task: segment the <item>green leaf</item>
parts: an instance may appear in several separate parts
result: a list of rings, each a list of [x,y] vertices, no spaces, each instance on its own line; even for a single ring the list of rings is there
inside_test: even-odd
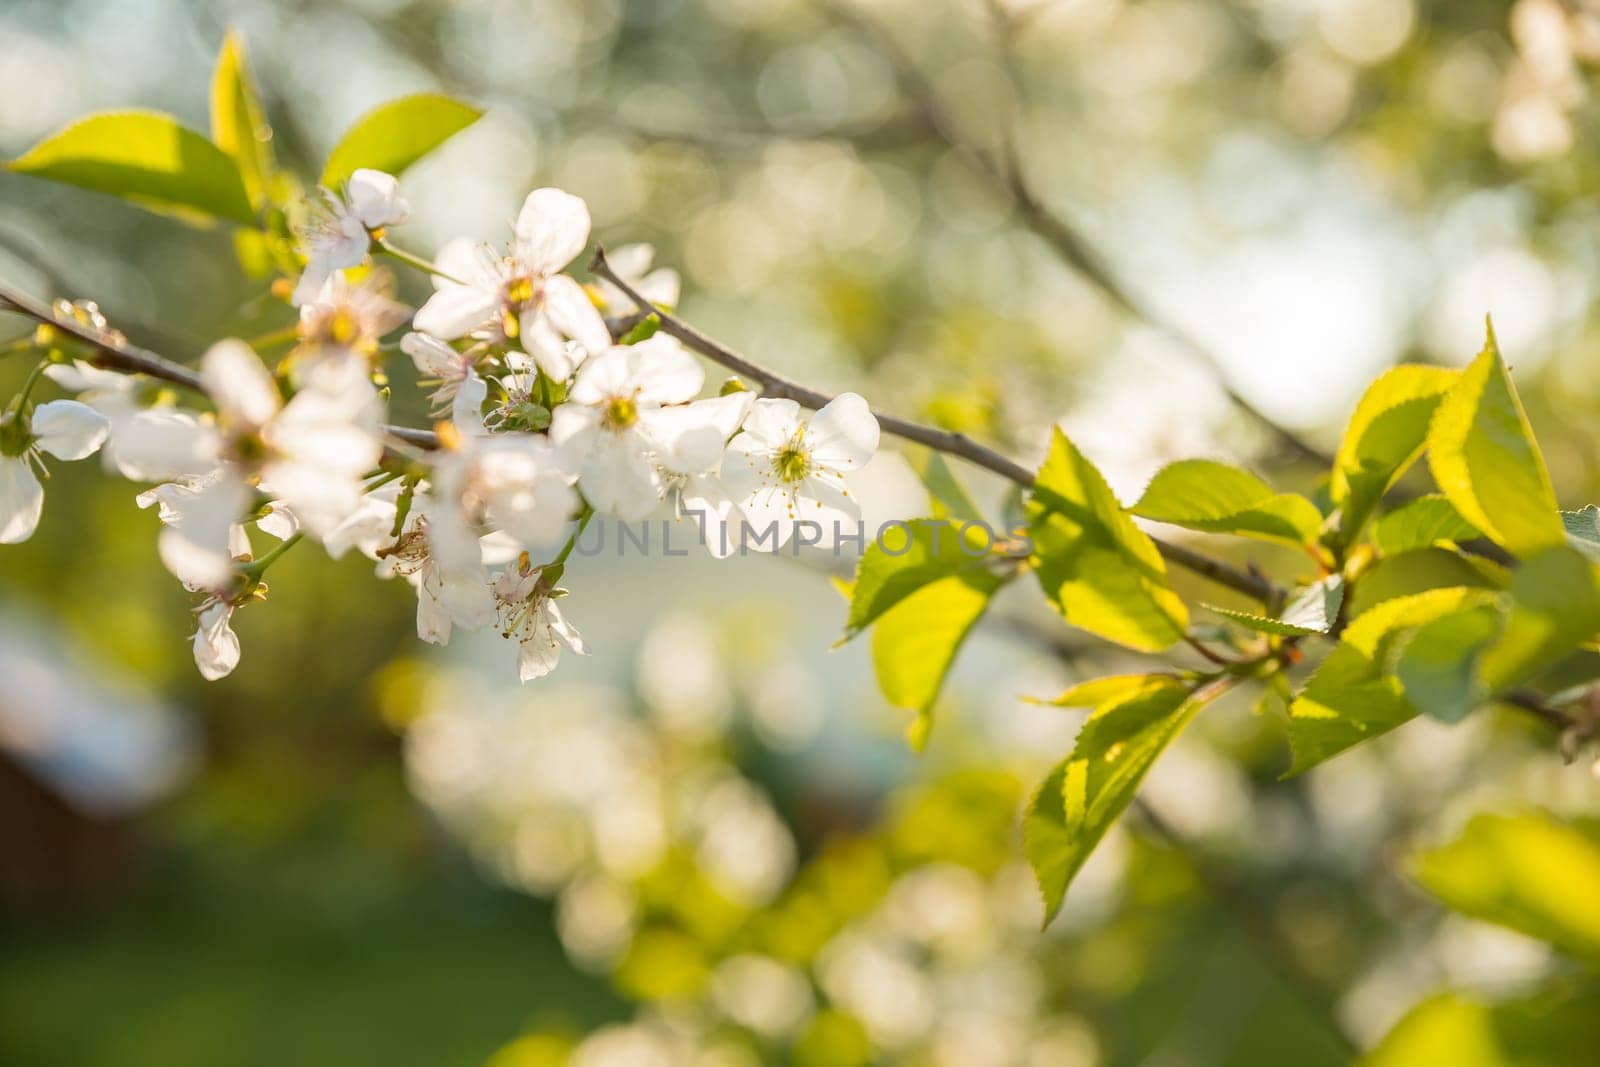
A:
[[[1401,634],[1444,616],[1494,601],[1492,592],[1464,588],[1446,588],[1388,600],[1357,617],[1291,705],[1289,734],[1294,760],[1285,777],[1296,775],[1351,747],[1403,724],[1417,713],[1406,699],[1400,682],[1389,669],[1393,641]]]
[[[1496,606],[1485,604],[1436,619],[1419,627],[1405,644],[1395,669],[1408,702],[1421,713],[1445,723],[1458,723],[1486,700],[1489,692],[1478,671],[1479,658],[1483,650],[1499,632],[1503,619]]]
[[[1500,638],[1483,654],[1482,672],[1490,691],[1496,693],[1526,681],[1578,650],[1579,645],[1591,641],[1600,629],[1600,571],[1575,549],[1563,547],[1523,561],[1514,574],[1511,585],[1511,610]]]
[[[1416,460],[1426,440],[1430,421],[1441,399],[1459,376],[1454,370],[1405,363],[1386,372],[1370,386],[1358,404],[1336,454],[1330,482],[1331,500],[1341,511],[1340,532],[1343,544],[1352,544],[1383,495]]]
[[[1450,545],[1481,536],[1481,532],[1463,518],[1447,498],[1441,495],[1428,495],[1414,499],[1392,512],[1379,518],[1373,527],[1372,540],[1381,555],[1388,557],[1445,543]]]
[[[210,102],[212,139],[236,164],[250,202],[258,208],[265,205],[268,185],[276,169],[271,146],[271,132],[247,65],[242,40],[230,29],[225,36],[212,80]]]
[[[986,531],[976,527],[962,527],[945,519],[919,519],[888,526],[863,554],[858,565],[844,639],[849,641],[890,609],[929,584],[951,576],[987,574],[993,561]]]
[[[1424,548],[1379,560],[1350,587],[1347,615],[1354,618],[1385,601],[1438,588],[1465,587],[1501,591],[1509,586],[1510,571],[1480,557],[1466,555],[1458,550],[1441,548]]]
[[[387,102],[358,119],[345,133],[329,155],[319,183],[333,189],[348,179],[357,169],[370,168],[397,176],[419,159],[480,118],[483,111],[445,95],[433,93],[419,93]]]
[[[1210,460],[1185,460],[1169,465],[1156,474],[1131,512],[1140,517],[1208,532],[1233,534],[1299,545],[1315,543],[1320,531],[1323,517],[1311,501],[1297,494],[1276,492],[1256,475],[1238,468]]]
[[[1098,471],[1057,428],[1048,457],[1037,478],[1027,505],[1029,531],[1035,550],[1031,563],[1046,595],[1068,623],[1139,651],[1160,651],[1183,638],[1188,622],[1188,609],[1169,586],[1164,562],[1151,539],[1128,517]]]
[[[256,220],[237,165],[221,149],[168,115],[147,111],[118,111],[86,116],[43,140],[8,166],[12,171],[117,196],[148,208],[197,222],[208,216],[252,226]]]
[[[1309,585],[1290,601],[1278,619],[1207,604],[1209,610],[1257,632],[1281,636],[1305,636],[1328,633],[1332,628],[1344,598],[1345,583],[1342,575],[1333,574]]]
[[[1070,687],[1054,699],[1043,702],[1057,707],[1096,707],[1113,702],[1119,702],[1149,690],[1184,685],[1183,679],[1173,674],[1151,673],[1109,676],[1082,682]]]
[[[1182,685],[1159,685],[1101,705],[1087,720],[1070,755],[1050,773],[1033,797],[1024,819],[1024,850],[1038,882],[1046,910],[1046,925],[1057,914],[1071,881],[1110,826],[1129,805],[1154,762],[1207,701],[1205,697],[1191,694]]]
[[[1558,987],[1528,999],[1495,1004],[1451,992],[1432,997],[1411,1010],[1361,1063],[1365,1067],[1570,1067],[1600,1047],[1600,989],[1590,985],[1572,991]]]
[[[1515,555],[1529,556],[1565,543],[1566,536],[1546,467],[1491,329],[1482,352],[1438,406],[1428,437],[1429,461],[1436,483],[1465,519]]]
[[[1582,553],[1593,562],[1600,563],[1600,509],[1593,504],[1574,512],[1562,512],[1561,516],[1569,544]]]
[[[931,713],[945,679],[965,639],[982,616],[994,593],[1006,579],[988,571],[981,570],[943,579],[921,587],[877,619],[872,638],[872,660],[880,689],[888,703],[917,712],[907,736],[914,750],[923,749],[931,726]]]
[[[1474,817],[1455,841],[1419,855],[1413,872],[1417,880],[1452,909],[1547,942],[1568,954],[1600,963],[1600,833],[1539,814],[1487,814]]]
[[[934,517],[977,522],[983,521],[983,515],[958,477],[941,454],[931,449],[921,448],[908,450],[904,455],[929,493]]]

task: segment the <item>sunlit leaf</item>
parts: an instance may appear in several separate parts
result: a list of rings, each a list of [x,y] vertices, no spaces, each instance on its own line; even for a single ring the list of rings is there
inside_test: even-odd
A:
[[[1254,631],[1279,636],[1305,636],[1327,633],[1332,629],[1344,598],[1345,583],[1342,575],[1334,573],[1302,589],[1287,605],[1280,617],[1274,618],[1223,607],[1208,605],[1209,610]]]
[[[1329,487],[1332,501],[1341,511],[1340,530],[1343,543],[1352,544],[1382,496],[1417,459],[1427,438],[1429,423],[1440,400],[1459,375],[1456,371],[1407,363],[1390,369],[1370,386],[1358,404],[1336,454]]]
[[[1488,688],[1481,678],[1478,666],[1482,651],[1499,632],[1502,621],[1501,613],[1495,606],[1484,604],[1433,620],[1416,629],[1406,642],[1396,665],[1396,672],[1408,702],[1420,713],[1446,723],[1458,722],[1483,703],[1488,695]]]
[[[1573,990],[1559,988],[1531,998],[1496,1004],[1454,993],[1432,997],[1412,1009],[1361,1063],[1367,1067],[1574,1067],[1574,1051],[1600,1049],[1600,989],[1592,985]]]
[[[330,154],[320,180],[322,185],[334,189],[358,169],[369,168],[397,176],[418,160],[473,123],[484,114],[481,110],[442,94],[420,93],[387,102],[358,119],[345,133]]]
[[[925,584],[875,620],[872,641],[872,659],[879,688],[889,703],[918,713],[907,733],[913,749],[922,750],[932,723],[932,710],[957,653],[1005,579],[989,571],[979,570]]]
[[[1033,568],[1046,595],[1068,623],[1137,650],[1159,651],[1182,639],[1188,622],[1188,609],[1169,586],[1165,565],[1153,542],[1125,513],[1100,474],[1058,429],[1028,503],[1029,532],[1034,544]]]
[[[1491,815],[1477,815],[1454,842],[1422,853],[1415,862],[1415,879],[1452,909],[1481,920],[1495,923],[1549,943],[1568,954],[1600,962],[1600,833],[1593,828],[1565,823],[1545,814]]]
[[[1515,555],[1528,556],[1565,543],[1566,535],[1547,470],[1509,373],[1503,361],[1491,329],[1484,348],[1439,405],[1428,436],[1430,464],[1436,483],[1465,519]]]
[[[934,517],[976,522],[983,521],[982,513],[943,455],[931,449],[920,448],[906,451],[905,456],[929,493]]]
[[[1210,460],[1186,460],[1169,465],[1156,474],[1131,512],[1141,517],[1203,531],[1232,534],[1300,545],[1316,542],[1323,517],[1311,501],[1297,494],[1279,493],[1248,471]]]
[[[1483,654],[1482,673],[1490,690],[1496,692],[1528,680],[1577,650],[1579,644],[1591,641],[1600,630],[1600,570],[1577,550],[1562,547],[1524,561],[1514,574],[1511,586],[1511,610],[1500,638]]]
[[[250,202],[257,207],[263,206],[275,166],[271,145],[271,131],[251,77],[241,39],[231,29],[225,36],[212,80],[210,102],[212,140],[235,162]]]
[[[1296,775],[1361,742],[1386,732],[1413,718],[1417,710],[1406,700],[1400,682],[1387,668],[1392,642],[1396,637],[1440,617],[1493,601],[1492,592],[1450,587],[1385,601],[1355,619],[1344,631],[1342,638],[1291,704],[1289,733],[1294,759],[1286,776]]]
[[[939,519],[920,519],[888,526],[865,550],[858,565],[844,640],[853,638],[887,611],[929,584],[951,576],[986,574],[992,563],[988,531]]]
[[[1441,495],[1427,495],[1416,499],[1379,518],[1373,526],[1371,537],[1374,545],[1383,556],[1393,556],[1443,543],[1452,544],[1480,537],[1482,533],[1463,518],[1447,498]]]
[[[1035,874],[1044,901],[1047,923],[1058,913],[1070,883],[1107,830],[1133,800],[1142,781],[1161,753],[1204,705],[1203,697],[1191,697],[1186,687],[1161,685],[1112,701],[1096,709],[1087,720],[1070,755],[1049,774],[1032,799],[1024,819],[1024,850]]]
[[[12,171],[113,195],[153,210],[176,215],[192,222],[217,218],[248,225],[256,220],[238,168],[229,156],[201,135],[184,127],[169,115],[147,111],[106,112],[83,118],[39,142],[23,156],[8,165]]]
[[[1089,680],[1072,686],[1055,698],[1044,703],[1061,707],[1097,707],[1108,703],[1120,701],[1150,690],[1184,685],[1183,680],[1175,674],[1153,673],[1110,676]]]

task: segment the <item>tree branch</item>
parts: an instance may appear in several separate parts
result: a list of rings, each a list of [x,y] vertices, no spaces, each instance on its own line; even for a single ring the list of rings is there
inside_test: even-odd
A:
[[[1330,467],[1333,457],[1288,428],[1278,423],[1231,386],[1219,356],[1200,341],[1132,293],[1118,277],[1106,258],[1072,225],[1049,209],[1032,189],[1012,148],[1009,135],[1002,137],[1002,153],[1000,159],[973,144],[945,109],[938,91],[912,58],[885,29],[846,3],[835,0],[813,0],[826,14],[853,29],[887,60],[902,91],[922,115],[931,131],[951,150],[1011,201],[1025,226],[1050,246],[1058,256],[1127,314],[1143,322],[1183,348],[1207,367],[1231,403],[1273,435],[1291,454]]]
[[[92,348],[97,355],[89,361],[102,368],[146,375],[205,395],[206,391],[198,374],[190,368],[92,329],[80,323],[58,317],[50,306],[0,281],[0,308],[7,307],[35,321],[53,328]],[[399,426],[384,426],[383,432],[399,441],[427,449],[438,448],[438,437],[431,431]]]
[[[832,395],[798,384],[736,352],[668,312],[656,310],[661,330],[718,364],[759,385],[765,396],[794,400],[805,408],[820,409],[833,399]],[[1032,488],[1035,476],[1030,469],[960,433],[944,430],[874,411],[882,431],[962,459],[998,475],[1024,489]],[[1185,547],[1153,539],[1165,558],[1209,580],[1262,603],[1271,604],[1282,594],[1271,582]],[[641,308],[651,306],[646,298],[610,268],[602,248],[597,248],[589,267],[591,272],[615,285]]]

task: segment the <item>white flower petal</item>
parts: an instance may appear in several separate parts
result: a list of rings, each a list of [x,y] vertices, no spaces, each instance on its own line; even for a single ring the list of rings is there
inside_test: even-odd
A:
[[[515,255],[524,267],[540,275],[554,274],[573,260],[587,244],[591,223],[590,214],[584,200],[558,189],[542,188],[532,191],[525,200],[515,224]]]
[[[410,356],[419,374],[425,377],[447,380],[458,377],[464,362],[461,354],[449,345],[435,337],[421,332],[410,332],[401,339],[400,346],[403,352]]]
[[[394,176],[373,169],[363,168],[352,172],[345,189],[345,200],[351,214],[367,229],[377,229],[402,223],[409,217],[409,205],[399,193],[399,182]]]
[[[854,393],[843,393],[836,397],[813,416],[807,427],[804,442],[813,462],[822,467],[840,471],[855,469],[865,465],[873,456],[879,446],[880,428],[863,397]]]
[[[757,398],[742,425],[742,433],[735,440],[740,448],[747,451],[766,450],[774,453],[790,442],[800,427],[800,407],[794,400]]]
[[[199,612],[198,628],[193,640],[194,659],[199,672],[207,681],[215,681],[230,674],[238,665],[241,656],[240,643],[230,624],[233,609],[231,605],[216,600]]]
[[[109,431],[109,423],[106,417],[85,404],[70,400],[55,400],[37,406],[31,417],[31,427],[38,448],[64,460],[79,460],[93,454],[105,441]]]
[[[463,285],[443,283],[414,316],[413,325],[415,329],[445,340],[453,340],[493,322],[500,306],[498,291]]]
[[[464,286],[497,295],[505,279],[503,261],[488,245],[466,238],[456,238],[445,243],[435,256],[434,263],[440,273],[433,276],[435,289]]]
[[[201,379],[206,391],[223,414],[249,427],[263,427],[281,408],[281,398],[271,375],[253,349],[244,342],[236,339],[226,339],[215,344],[206,352],[201,361]]]
[[[661,492],[658,474],[649,459],[643,435],[633,432],[598,434],[592,449],[583,462],[579,482],[585,497],[596,510],[629,521],[641,519],[654,510],[660,499]]]
[[[36,530],[42,511],[44,496],[43,488],[25,456],[0,456],[0,544],[15,544],[27,541]]]
[[[171,409],[156,408],[139,411],[129,416],[116,419],[112,424],[110,440],[106,447],[111,460],[123,476],[138,481],[201,477],[216,468],[221,444],[214,428],[201,422],[191,414]]]
[[[602,352],[611,345],[611,336],[602,317],[581,286],[567,275],[554,275],[545,282],[543,312],[559,334],[579,342],[590,355]]]
[[[666,405],[684,403],[697,396],[704,384],[704,370],[696,359],[674,338],[664,334],[658,334],[628,348],[633,354],[636,369],[634,379],[641,402]]]

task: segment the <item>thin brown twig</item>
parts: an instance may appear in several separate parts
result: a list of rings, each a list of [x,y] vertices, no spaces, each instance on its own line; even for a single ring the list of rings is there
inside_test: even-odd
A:
[[[921,112],[931,130],[973,170],[1010,199],[1025,226],[1050,246],[1056,254],[1127,314],[1143,322],[1182,347],[1205,365],[1231,403],[1273,435],[1290,453],[1327,467],[1333,457],[1265,413],[1232,386],[1219,356],[1197,338],[1133,294],[1119,278],[1107,259],[1071,224],[1047,207],[1030,185],[1013,151],[998,158],[973,144],[945,108],[938,90],[895,39],[873,20],[839,0],[813,0],[825,13],[856,31],[887,60],[902,91]],[[1009,137],[1002,140],[1003,147],[1012,143]]]
[[[713,361],[758,385],[765,396],[794,400],[805,408],[820,409],[833,399],[832,395],[798,384],[736,352],[668,312],[656,310],[661,330]],[[1017,462],[959,432],[943,430],[887,414],[874,412],[882,431],[962,459],[998,475],[1026,490],[1034,485],[1034,473]],[[1281,594],[1273,583],[1183,546],[1153,539],[1164,558],[1214,582],[1263,603],[1273,603]],[[610,268],[602,249],[598,247],[589,266],[592,273],[612,283],[641,307],[650,306],[648,300]]]

